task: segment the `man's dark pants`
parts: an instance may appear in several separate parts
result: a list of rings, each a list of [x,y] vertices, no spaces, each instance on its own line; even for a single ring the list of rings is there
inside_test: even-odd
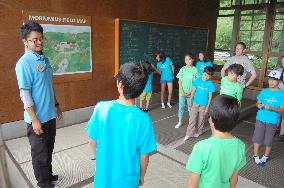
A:
[[[47,122],[43,123],[42,124],[43,133],[39,135],[35,134],[31,125],[32,124],[28,124],[27,131],[27,136],[29,140],[31,147],[32,163],[34,171],[34,174],[38,182],[38,186],[40,187],[44,187],[50,185],[52,173],[52,154],[54,147],[56,132],[56,119],[52,119]]]

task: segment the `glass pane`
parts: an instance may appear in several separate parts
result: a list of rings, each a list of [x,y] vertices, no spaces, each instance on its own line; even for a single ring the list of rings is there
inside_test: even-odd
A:
[[[275,19],[277,20],[282,19],[284,19],[284,13],[280,14],[277,14]]]
[[[267,66],[267,70],[274,70],[278,68],[279,57],[269,57],[268,60]]]
[[[241,21],[244,20],[252,20],[252,16],[241,16]]]
[[[219,10],[219,15],[223,15],[234,14],[235,10]]]
[[[248,31],[240,31],[240,41],[242,41],[247,44],[249,44],[250,38],[250,33],[252,32]]]
[[[246,5],[250,4],[254,4],[254,1],[256,0],[246,0],[242,2]]]
[[[262,21],[253,21],[252,28],[252,30],[264,30],[265,26],[265,20],[260,20]]]
[[[254,20],[264,20],[265,22],[266,17],[265,13],[264,15],[255,15],[253,19]]]
[[[258,42],[252,41],[249,47],[250,51],[262,51],[262,42]]]
[[[218,17],[217,23],[216,38],[215,45],[215,49],[230,50],[230,48],[232,37],[233,21],[233,17]]]
[[[251,41],[263,41],[264,31],[253,31],[252,38],[251,36]]]
[[[220,7],[231,7],[231,0],[220,0]]]
[[[284,30],[284,20],[275,20],[274,29],[275,30]]]
[[[241,21],[240,24],[240,30],[251,30],[252,22],[253,21]]]
[[[253,10],[245,10],[241,11],[242,16],[244,14],[252,14],[253,12]]]

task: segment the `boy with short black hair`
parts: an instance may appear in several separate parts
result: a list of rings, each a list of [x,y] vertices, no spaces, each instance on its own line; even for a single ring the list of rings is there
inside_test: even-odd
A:
[[[277,130],[277,126],[280,114],[284,112],[284,91],[280,90],[278,86],[281,81],[281,72],[277,71],[271,71],[268,76],[269,78],[268,83],[269,81],[269,88],[264,89],[260,92],[258,96],[256,105],[259,109],[257,113],[256,120],[255,128],[253,136],[254,148],[254,155],[253,157],[255,162],[258,166],[263,167],[268,160],[272,147],[273,138],[276,130]],[[259,160],[259,149],[261,145],[266,145],[264,156]]]
[[[227,70],[228,72],[228,76],[223,77],[221,81],[220,90],[220,95],[225,94],[231,96],[235,98],[240,102],[242,97],[243,91],[243,89],[238,81],[239,76],[242,76],[244,69],[242,65],[238,64],[233,64],[229,66]]]
[[[237,182],[240,169],[246,164],[245,149],[245,144],[239,139],[233,136],[231,132],[236,125],[240,114],[240,107],[237,100],[231,96],[223,95],[219,95],[213,99],[209,109],[209,121],[212,132],[212,137],[201,141],[195,144],[186,166],[186,169],[191,172],[189,176],[187,188],[197,187],[202,188],[211,188],[232,187],[236,187]]]
[[[188,140],[191,136],[196,138],[203,133],[203,128],[205,120],[206,112],[207,114],[208,110],[212,97],[212,93],[215,92],[215,88],[214,84],[211,79],[214,73],[214,68],[209,66],[208,66],[204,68],[204,71],[202,77],[197,78],[193,83],[193,85],[190,96],[190,104],[191,108],[189,122],[187,129],[186,136],[184,137],[184,141]]]
[[[135,98],[139,96],[145,87],[148,75],[146,68],[142,64],[134,63],[128,63],[123,65],[122,65],[116,77],[117,79],[117,87],[119,94],[119,98],[116,100],[100,102],[95,107],[94,112],[86,128],[86,130],[90,139],[89,143],[94,148],[96,148],[96,169],[94,185],[96,188],[113,187],[134,188],[144,184],[144,178],[149,160],[149,155],[157,149],[152,121],[150,117],[147,113],[141,111],[135,104]]]

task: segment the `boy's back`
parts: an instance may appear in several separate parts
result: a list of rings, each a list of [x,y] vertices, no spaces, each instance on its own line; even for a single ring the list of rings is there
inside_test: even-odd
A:
[[[96,188],[103,187],[109,188],[114,187],[122,187],[127,188],[138,187],[140,174],[140,156],[156,150],[156,144],[154,135],[154,131],[151,119],[147,114],[143,112],[136,106],[128,106],[121,104],[114,100],[113,101],[99,102],[96,106],[93,114],[88,124],[86,129],[91,139],[96,140],[97,147],[96,154],[96,165],[95,186]]]
[[[206,139],[199,142],[195,145],[191,154],[188,162],[186,168],[190,171],[200,175],[199,186],[197,187],[213,187],[224,188],[230,187],[230,178],[235,171],[239,171],[246,163],[245,154],[245,146],[243,142],[237,138],[224,139],[215,137],[210,138]]]

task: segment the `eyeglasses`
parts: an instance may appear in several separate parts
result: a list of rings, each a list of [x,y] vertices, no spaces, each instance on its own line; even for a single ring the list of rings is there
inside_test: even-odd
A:
[[[29,40],[27,41],[33,42],[35,44],[41,42],[39,43],[43,43],[45,39],[43,38],[34,38],[36,39]]]

